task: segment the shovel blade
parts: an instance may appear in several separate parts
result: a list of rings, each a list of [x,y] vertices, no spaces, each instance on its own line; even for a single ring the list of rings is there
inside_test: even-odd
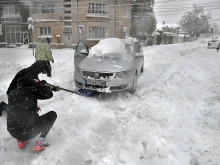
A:
[[[77,91],[79,95],[85,96],[88,97],[93,96],[96,92],[97,91],[93,91],[84,89],[80,89]]]

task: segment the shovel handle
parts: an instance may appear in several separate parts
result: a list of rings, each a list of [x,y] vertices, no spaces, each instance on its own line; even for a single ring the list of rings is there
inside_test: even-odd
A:
[[[67,89],[57,86],[47,83],[45,84],[51,87],[57,87],[61,90],[73,93],[78,94],[78,92],[76,91],[71,90]]]

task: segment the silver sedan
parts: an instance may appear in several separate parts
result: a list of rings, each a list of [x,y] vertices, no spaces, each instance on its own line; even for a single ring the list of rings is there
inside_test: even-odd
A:
[[[137,83],[137,79],[140,74],[144,69],[144,57],[143,52],[141,46],[137,40],[133,38],[124,39],[112,38],[108,38],[102,40],[96,45],[89,50],[87,46],[83,41],[79,41],[76,48],[74,56],[74,61],[75,69],[74,78],[76,87],[90,90],[94,90],[100,92],[104,92],[109,93],[115,91],[128,91],[132,93],[136,92]]]

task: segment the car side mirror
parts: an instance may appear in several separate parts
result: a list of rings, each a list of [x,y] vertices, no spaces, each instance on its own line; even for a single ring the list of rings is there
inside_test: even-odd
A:
[[[143,57],[143,53],[135,53],[135,57],[139,58],[137,57]]]
[[[87,55],[90,53],[85,49],[83,49],[79,51],[81,52],[79,53]]]

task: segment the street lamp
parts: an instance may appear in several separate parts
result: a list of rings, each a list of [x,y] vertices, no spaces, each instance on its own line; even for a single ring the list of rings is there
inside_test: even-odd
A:
[[[29,23],[28,26],[28,30],[31,31],[32,35],[32,45],[33,55],[34,57],[34,53],[33,40],[33,33],[34,29],[33,22],[33,18],[32,17],[28,17],[27,22]]]

